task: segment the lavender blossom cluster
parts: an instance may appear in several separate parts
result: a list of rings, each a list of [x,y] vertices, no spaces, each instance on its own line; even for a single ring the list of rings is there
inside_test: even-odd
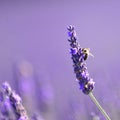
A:
[[[85,62],[90,54],[89,50],[90,52],[90,49],[88,48],[81,48],[77,41],[76,33],[73,26],[70,25],[67,29],[68,29],[68,38],[69,36],[68,40],[70,43],[70,52],[72,56],[73,64],[74,71],[76,75],[76,77],[80,86],[80,90],[81,89],[83,93],[88,95],[93,89],[94,88],[94,84],[93,80],[89,75],[86,65],[86,63]]]
[[[24,106],[23,106],[21,97],[17,94],[15,92],[8,83],[9,82],[4,82],[2,85],[2,90],[0,87],[0,120],[44,120],[40,114],[35,114],[37,113],[33,111],[33,115],[29,117],[27,112]]]
[[[5,94],[8,98],[13,109],[16,115],[17,120],[29,120],[27,113],[23,105],[22,106],[22,101],[19,95],[14,92],[11,88],[9,84],[6,82],[4,84],[3,82],[3,87]]]

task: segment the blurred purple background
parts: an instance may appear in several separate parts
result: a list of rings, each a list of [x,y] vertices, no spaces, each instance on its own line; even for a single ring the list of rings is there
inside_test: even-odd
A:
[[[92,102],[89,97],[85,95],[79,90],[79,85],[75,82],[75,77],[72,66],[72,60],[70,59],[69,48],[69,44],[67,40],[67,25],[74,25],[77,33],[79,43],[83,47],[89,47],[92,53],[95,57],[94,58],[90,57],[87,62],[88,69],[91,76],[95,82],[95,88],[93,92],[96,97],[103,107],[109,114],[112,120],[120,120],[120,87],[119,89],[120,80],[119,82],[120,76],[120,57],[119,53],[120,49],[119,44],[120,46],[120,1],[116,0],[112,1],[102,0],[104,1],[84,1],[80,0],[76,1],[65,1],[63,0],[59,1],[47,0],[45,1],[3,1],[5,2],[0,1],[0,70],[0,84],[4,81],[8,81],[15,90],[20,94],[23,99],[23,103],[30,104],[26,106],[30,114],[35,109],[43,111],[39,113],[47,120],[74,120],[90,120],[91,114],[92,112],[98,115],[103,119],[99,111]],[[19,74],[20,70],[18,66],[22,64],[23,60],[28,61],[22,66],[26,65],[24,69],[27,74],[27,77],[20,77],[23,75]],[[41,99],[41,96],[48,100],[47,102]],[[26,92],[27,97],[23,95]],[[40,93],[39,90],[44,91]],[[29,78],[29,81],[25,80]],[[29,84],[27,89],[27,84]],[[41,105],[42,101],[44,103]]]

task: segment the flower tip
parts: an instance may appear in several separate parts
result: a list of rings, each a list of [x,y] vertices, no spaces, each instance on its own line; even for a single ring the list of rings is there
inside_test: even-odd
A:
[[[7,89],[10,88],[10,84],[9,86],[8,82],[5,81],[2,85],[3,89]]]
[[[70,25],[66,28],[70,31],[74,30],[74,27],[71,25]]]

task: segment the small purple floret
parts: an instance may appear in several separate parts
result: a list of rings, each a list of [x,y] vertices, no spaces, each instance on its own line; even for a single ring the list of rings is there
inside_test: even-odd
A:
[[[71,49],[70,53],[73,54],[77,54],[77,50],[78,52],[77,48],[71,48],[70,51]]]

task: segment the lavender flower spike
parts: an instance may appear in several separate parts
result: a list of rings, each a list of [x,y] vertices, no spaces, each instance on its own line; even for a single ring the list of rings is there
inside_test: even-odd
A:
[[[90,95],[89,96],[93,102],[98,108],[106,119],[107,120],[111,120],[107,113],[106,112],[99,103],[93,94],[92,91],[94,87],[94,83],[92,77],[91,79],[87,69],[85,61],[88,59],[89,55],[90,55],[94,56],[90,53],[90,49],[88,48],[81,48],[77,41],[76,33],[73,26],[70,25],[67,29],[68,29],[68,34],[69,38],[68,40],[70,43],[71,49],[70,47],[70,52],[72,56],[71,59],[72,57],[73,63],[74,71],[76,75],[77,81],[79,82],[80,88],[84,94]]]
[[[80,88],[83,92],[84,94],[88,94],[92,91],[94,87],[94,83],[92,78],[90,78],[85,62],[87,59],[89,55],[91,55],[89,51],[91,50],[88,48],[81,48],[77,41],[76,33],[73,26],[69,26],[68,29],[68,34],[69,38],[68,40],[70,43],[71,49],[70,47],[70,52],[72,56],[71,59],[72,57],[73,63],[74,71],[76,75],[76,77],[79,83],[80,87]]]
[[[3,87],[5,94],[8,98],[10,102],[10,103],[14,110],[16,114],[17,119],[20,120],[29,120],[28,115],[27,117],[27,113],[24,107],[23,107],[21,98],[18,96],[20,95],[18,95],[11,89],[10,85],[6,82],[4,84],[3,82]]]

